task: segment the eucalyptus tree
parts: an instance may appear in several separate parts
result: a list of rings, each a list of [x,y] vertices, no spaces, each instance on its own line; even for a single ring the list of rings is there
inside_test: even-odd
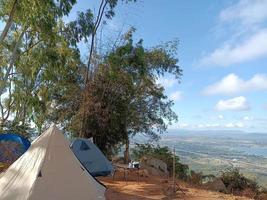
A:
[[[6,47],[10,52],[10,57],[9,62],[5,68],[5,74],[2,79],[5,83],[7,81],[11,71],[19,55],[17,55],[22,42],[25,38],[24,36],[28,31],[29,35],[38,35],[38,40],[41,40],[47,37],[51,36],[52,29],[56,25],[58,18],[64,15],[68,14],[72,6],[76,1],[74,0],[57,0],[56,2],[52,0],[43,1],[35,0],[1,0],[0,6],[0,17],[1,21],[6,21],[5,27],[1,34],[0,41],[0,45]],[[9,31],[10,33],[7,43],[4,41]],[[0,94],[2,94],[4,90],[4,87],[0,87]],[[33,39],[31,44],[35,42]]]
[[[0,43],[2,43],[6,37],[13,24],[18,24],[21,26],[28,26],[28,27],[32,26],[41,30],[50,32],[48,31],[51,30],[46,28],[50,27],[54,23],[55,23],[57,18],[68,14],[73,6],[76,2],[76,0],[54,0],[56,1],[50,0],[43,1],[37,0],[0,0],[0,17],[1,21],[5,22],[5,25],[0,37]]]
[[[12,124],[22,123],[24,125],[30,122],[29,117],[37,116],[37,113],[39,113],[39,117],[43,114],[35,111],[36,115],[31,115],[33,108],[40,104],[41,100],[40,95],[33,95],[36,91],[36,87],[44,83],[49,83],[49,80],[45,80],[43,76],[40,80],[40,73],[49,68],[51,61],[55,55],[59,56],[62,52],[57,52],[52,56],[52,51],[55,51],[62,43],[63,34],[61,32],[63,28],[59,29],[62,25],[61,18],[69,13],[76,0],[49,0],[45,1],[35,0],[0,0],[0,19],[5,25],[0,38],[0,55],[1,59],[0,64],[0,96],[1,100],[0,104],[1,118],[2,125],[9,121],[8,119],[12,117]]]
[[[75,92],[79,94],[80,89],[78,81],[79,71],[82,65],[80,61],[80,56],[77,50],[69,47],[69,42],[60,34],[55,36],[54,41],[42,42],[37,45],[32,49],[20,57],[19,67],[17,67],[17,73],[13,80],[14,83],[13,96],[15,102],[14,106],[14,110],[16,114],[14,120],[20,122],[24,123],[25,119],[33,121],[40,129],[44,123],[47,122],[47,118],[52,109],[55,104],[55,99],[61,98],[71,92]]]

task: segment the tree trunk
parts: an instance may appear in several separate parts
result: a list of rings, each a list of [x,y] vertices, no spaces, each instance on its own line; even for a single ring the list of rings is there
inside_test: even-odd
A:
[[[11,12],[10,10],[8,21],[7,21],[3,31],[2,32],[0,38],[0,44],[3,42],[11,26],[13,21],[13,17],[15,12],[15,8],[17,3],[17,0],[15,0],[12,7]]]
[[[126,143],[125,144],[124,159],[124,164],[128,164],[130,161],[129,146],[129,138],[127,135]]]
[[[90,78],[92,76],[90,70],[91,72],[91,65],[93,52],[94,46],[95,37],[99,26],[102,20],[106,6],[107,6],[108,1],[104,0],[102,0],[99,8],[96,21],[94,24],[94,26],[91,39],[91,44],[90,48],[88,61],[86,71],[86,75],[84,85],[86,91],[86,88],[87,84],[90,74]],[[85,109],[83,106],[83,111],[81,127],[80,131],[79,136],[82,136],[84,128],[85,118]],[[86,95],[83,100],[83,102],[86,102],[87,100]]]

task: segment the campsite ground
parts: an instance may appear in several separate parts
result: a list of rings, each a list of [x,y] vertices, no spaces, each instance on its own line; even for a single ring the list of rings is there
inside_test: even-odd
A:
[[[154,176],[144,177],[140,177],[139,184],[137,180],[137,175],[132,172],[130,174],[127,183],[124,179],[123,172],[117,172],[114,182],[111,177],[103,177],[98,179],[108,187],[106,194],[107,200],[142,200],[160,200],[158,199],[166,200],[173,199],[196,200],[248,200],[248,198],[234,196],[195,188],[187,184],[182,182],[178,182],[184,194],[180,191],[177,192],[175,196],[171,196],[171,181],[166,179]]]

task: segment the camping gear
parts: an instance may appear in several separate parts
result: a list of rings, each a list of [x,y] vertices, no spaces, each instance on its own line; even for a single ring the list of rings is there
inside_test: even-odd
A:
[[[30,143],[27,139],[22,136],[16,134],[10,133],[6,134],[0,134],[0,173],[4,170],[10,165],[14,162],[30,147]]]
[[[104,192],[105,194],[105,187],[95,179],[85,170],[69,148],[69,143],[59,129],[55,126],[51,126],[50,128],[37,138],[33,142],[30,148],[0,176],[0,199],[7,200],[49,200],[47,199],[56,200],[71,200],[75,199],[84,200],[92,200],[105,199]]]
[[[132,162],[130,166],[130,162],[128,165],[126,164],[115,163],[114,166],[114,172],[112,176],[113,176],[113,181],[115,180],[115,176],[119,171],[123,171],[124,175],[124,179],[126,183],[127,184],[129,177],[130,173],[134,173],[136,178],[137,178],[138,183],[139,183],[140,173],[140,168],[135,168],[132,164]]]
[[[87,139],[83,139],[79,138],[80,139],[75,139],[71,146],[72,151],[85,168],[89,171],[92,176],[106,176],[112,173],[113,169],[112,165],[104,155],[98,148],[94,143]]]
[[[22,144],[23,147],[25,151],[30,147],[31,143],[30,144],[29,140],[22,136],[14,133],[6,133],[4,134],[0,134],[0,142],[5,141],[11,141],[16,142]]]
[[[140,163],[136,161],[133,162],[133,167],[136,168],[140,168]]]
[[[131,161],[128,165],[128,168],[139,168],[140,166],[139,162],[135,161]]]

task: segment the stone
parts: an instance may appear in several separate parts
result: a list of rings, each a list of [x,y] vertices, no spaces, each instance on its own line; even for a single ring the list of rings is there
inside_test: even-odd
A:
[[[140,167],[147,170],[149,174],[157,176],[168,176],[169,174],[168,170],[167,169],[167,164],[164,162],[158,159],[149,157],[143,157],[140,162]]]
[[[215,179],[211,181],[204,184],[203,183],[204,188],[210,190],[220,192],[226,192],[227,190],[227,189],[223,182],[220,178],[215,178]]]

